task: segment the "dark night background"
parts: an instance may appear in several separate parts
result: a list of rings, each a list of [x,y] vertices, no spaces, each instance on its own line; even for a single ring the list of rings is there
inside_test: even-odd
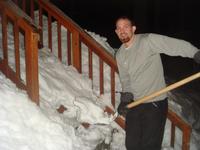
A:
[[[55,4],[62,10],[78,24],[83,28],[101,35],[102,36],[107,37],[109,43],[112,47],[117,48],[121,45],[114,31],[115,29],[115,19],[119,16],[123,15],[127,15],[133,19],[136,23],[137,27],[137,33],[156,33],[165,35],[177,38],[186,40],[199,48],[200,48],[200,40],[199,36],[200,32],[200,0],[96,0],[50,0]],[[162,59],[165,71],[165,75],[174,80],[174,82],[182,79],[197,72],[200,68],[192,59],[187,58],[175,57],[170,57],[162,54]],[[200,84],[199,78],[188,85],[191,87],[199,93],[200,89]],[[187,87],[187,85],[183,87]]]
[[[187,40],[197,46],[200,46],[199,38],[198,38],[200,31],[200,0],[51,0],[55,4],[61,9],[77,23],[82,27],[89,30],[93,31],[103,36],[107,37],[110,44],[114,47],[118,47],[120,44],[114,32],[114,27],[115,19],[119,16],[123,15],[127,15],[131,17],[136,22],[137,26],[138,33],[151,32],[162,34],[179,38]]]

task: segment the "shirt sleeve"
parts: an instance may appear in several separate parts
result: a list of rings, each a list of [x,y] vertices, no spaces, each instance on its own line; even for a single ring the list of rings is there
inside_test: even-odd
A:
[[[198,51],[198,48],[197,48],[190,43],[186,41],[170,37],[162,35],[156,34],[149,34],[148,38],[148,42],[151,49],[154,53],[162,53],[171,56],[179,56],[193,58],[195,53]]]

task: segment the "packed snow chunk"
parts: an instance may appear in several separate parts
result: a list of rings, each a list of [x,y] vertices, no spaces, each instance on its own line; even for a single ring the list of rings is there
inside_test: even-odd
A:
[[[74,104],[77,108],[77,120],[81,122],[86,122],[90,124],[110,124],[112,120],[112,116],[110,116],[105,112],[104,112],[103,108],[101,108],[95,101],[88,99],[90,98],[82,97],[76,97],[76,101],[75,99]]]

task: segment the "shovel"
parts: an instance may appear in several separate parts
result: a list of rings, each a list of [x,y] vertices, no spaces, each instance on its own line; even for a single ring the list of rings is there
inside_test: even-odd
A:
[[[151,94],[140,99],[136,100],[133,102],[127,105],[126,107],[130,109],[131,108],[141,104],[147,101],[160,95],[167,92],[179,87],[200,77],[200,72],[197,73],[186,78],[177,82],[166,87],[158,91]]]

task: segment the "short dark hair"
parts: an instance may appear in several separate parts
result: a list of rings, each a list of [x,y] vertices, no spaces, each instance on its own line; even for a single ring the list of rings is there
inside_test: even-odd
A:
[[[121,16],[117,18],[115,22],[115,24],[121,19],[129,20],[132,26],[135,26],[136,25],[134,21],[128,16]]]

